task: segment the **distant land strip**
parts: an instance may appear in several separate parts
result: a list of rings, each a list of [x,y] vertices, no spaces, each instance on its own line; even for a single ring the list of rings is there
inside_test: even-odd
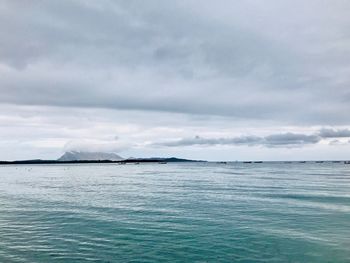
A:
[[[173,157],[171,158],[148,158],[117,160],[118,161],[106,160],[74,160],[70,161],[48,160],[43,160],[39,159],[31,160],[7,161],[0,161],[0,165],[22,164],[76,164],[97,163],[116,163],[120,164],[133,163],[158,163],[179,162],[205,162],[207,161],[202,161],[183,159]]]

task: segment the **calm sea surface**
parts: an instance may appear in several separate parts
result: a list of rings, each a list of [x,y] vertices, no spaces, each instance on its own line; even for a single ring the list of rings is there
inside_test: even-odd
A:
[[[282,163],[242,164],[190,164],[90,165],[34,165],[0,166],[0,262],[350,262],[350,166],[339,163],[288,164]]]

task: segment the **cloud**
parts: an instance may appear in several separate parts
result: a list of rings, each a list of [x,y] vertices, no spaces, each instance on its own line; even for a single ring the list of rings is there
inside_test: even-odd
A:
[[[345,138],[348,133],[343,127],[349,127],[350,97],[350,33],[349,1],[287,0],[260,1],[256,0],[238,1],[222,0],[214,1],[197,0],[161,1],[83,0],[37,1],[2,0],[0,4],[0,149],[0,159],[57,157],[68,140],[67,148],[115,151],[122,149],[134,156],[143,154],[153,156],[161,152],[181,155],[186,151],[209,159],[218,156],[220,151],[230,151],[225,145],[241,145],[238,155],[252,156],[259,153],[279,158],[286,152],[283,147],[295,147],[294,154],[304,145],[315,145],[302,150],[309,151],[311,147],[315,156],[345,156],[349,155],[346,147],[322,148],[333,138]],[[152,148],[156,143],[166,145],[218,145],[206,153],[187,147]],[[275,130],[290,132],[276,134]],[[117,134],[122,139],[112,140]],[[237,153],[231,149],[230,157]],[[191,138],[200,133],[200,138]],[[251,149],[254,145],[263,147]],[[319,131],[319,127],[329,127]]]
[[[335,146],[344,144],[340,141],[336,139],[335,140],[331,140],[329,143],[329,145]]]
[[[98,152],[113,153],[117,153],[127,149],[130,147],[129,145],[115,141],[107,140],[99,140],[85,139],[83,140],[72,140],[66,143],[64,147],[64,151],[69,152],[67,151],[89,152]]]
[[[181,146],[202,145],[231,145],[229,144],[236,145],[254,145],[258,144],[261,140],[261,138],[260,137],[250,136],[245,136],[233,138],[204,138],[197,136],[193,138],[184,138],[179,140],[171,141],[160,143],[157,145],[168,146]]]
[[[331,140],[328,144],[331,146],[348,146],[350,142],[350,140],[345,141],[343,140],[333,139],[335,140]]]
[[[321,139],[318,135],[310,135],[290,133],[283,133],[281,134],[275,134],[263,137],[253,136],[244,136],[229,138],[204,138],[197,136],[193,138],[188,138],[160,143],[157,143],[156,145],[172,147],[184,146],[201,145],[207,146],[218,145],[251,146],[279,147],[299,147],[307,145],[317,144]]]
[[[350,137],[350,129],[329,129],[323,128],[313,134],[305,134],[288,132],[288,133],[273,134],[262,137],[256,136],[247,136],[245,135],[237,137],[225,138],[205,138],[198,136],[193,137],[195,138],[185,138],[177,140],[170,140],[160,143],[155,143],[155,145],[167,146],[172,147],[182,146],[203,145],[207,146],[214,145],[233,145],[237,146],[239,145],[254,146],[258,145],[268,147],[300,147],[306,145],[310,145],[319,143],[322,139],[339,138],[343,138]],[[333,140],[328,144],[333,145],[338,145],[343,143],[338,140]]]
[[[283,134],[277,134],[266,136],[264,139],[266,147],[267,146],[275,147],[284,146],[288,146],[286,147],[293,146],[300,146],[318,143],[321,139],[319,136],[315,135],[295,134],[293,133],[287,133]]]
[[[339,130],[333,129],[328,129],[324,128],[319,131],[319,135],[323,138],[343,138],[350,137],[350,130],[348,129],[337,129]]]
[[[350,22],[348,14],[350,3],[343,1],[321,4],[317,1],[271,1],[264,3],[257,1],[236,2],[221,0],[215,2],[190,0],[165,2],[157,0],[143,1],[12,1],[4,0],[0,8],[0,29],[2,36],[0,43],[0,103],[70,107],[102,108],[169,112],[227,117],[261,121],[269,120],[281,123],[301,124],[347,124],[350,107],[350,94],[348,88],[350,82],[349,49],[350,39],[348,33]]]

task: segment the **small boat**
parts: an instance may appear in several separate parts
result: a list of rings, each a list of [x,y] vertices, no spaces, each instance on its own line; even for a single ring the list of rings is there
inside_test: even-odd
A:
[[[249,162],[249,164],[253,162],[251,161],[245,161],[242,163],[248,164]]]
[[[161,161],[157,163],[161,164],[167,164],[167,162],[163,161]]]
[[[227,164],[227,162],[223,161],[219,161],[221,162],[217,162],[217,164]]]

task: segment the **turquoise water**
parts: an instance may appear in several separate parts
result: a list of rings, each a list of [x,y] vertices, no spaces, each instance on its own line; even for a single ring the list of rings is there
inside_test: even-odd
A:
[[[93,165],[62,165],[0,166],[0,262],[350,262],[350,166],[338,163],[304,164],[265,163],[261,164],[188,164]]]

